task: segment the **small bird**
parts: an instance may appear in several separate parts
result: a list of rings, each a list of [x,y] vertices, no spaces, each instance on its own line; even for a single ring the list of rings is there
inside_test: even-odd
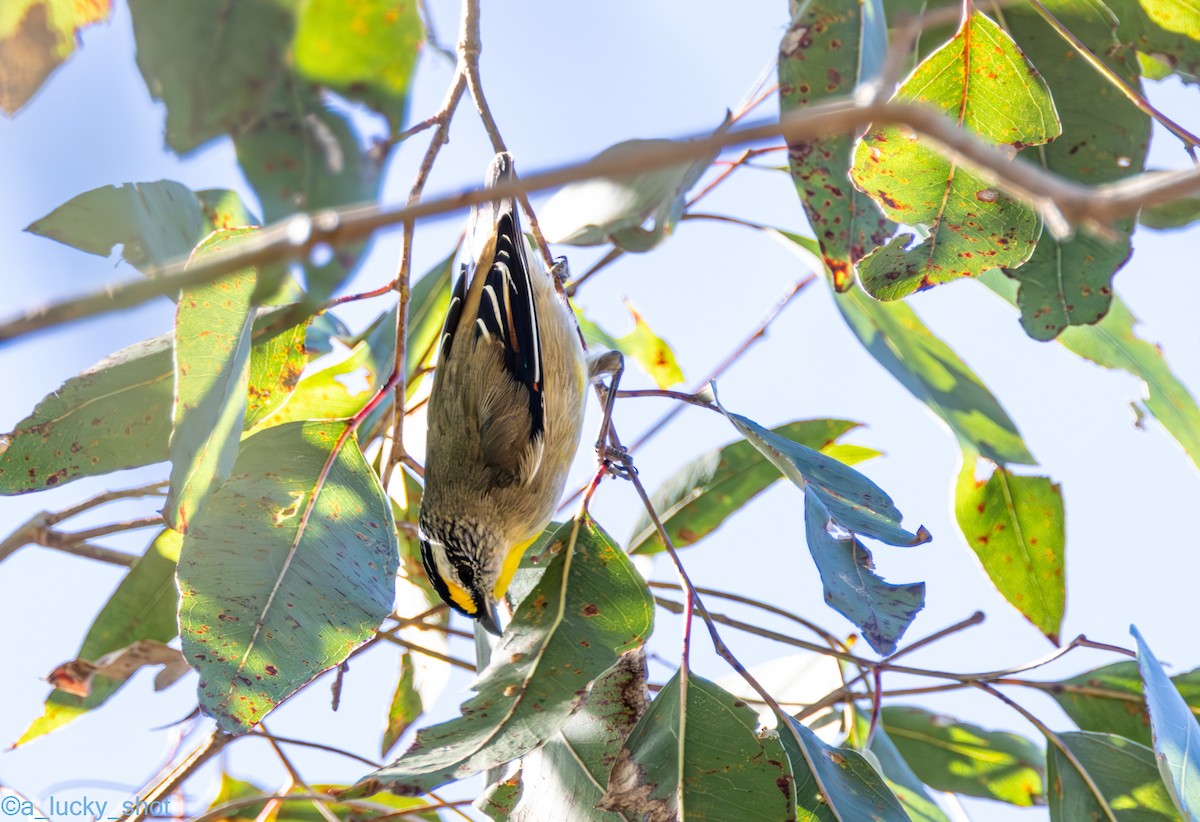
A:
[[[447,605],[476,620],[489,633],[500,635],[497,608],[526,549],[542,532],[553,515],[580,440],[590,368],[571,308],[532,249],[527,248],[515,200],[507,198],[473,208],[467,234],[468,264],[464,264],[452,294],[440,343],[440,353],[429,401],[425,485],[419,519],[423,563],[431,584]],[[489,188],[514,177],[512,156],[500,152],[489,165],[486,181]],[[595,358],[597,372],[619,373],[611,356]]]

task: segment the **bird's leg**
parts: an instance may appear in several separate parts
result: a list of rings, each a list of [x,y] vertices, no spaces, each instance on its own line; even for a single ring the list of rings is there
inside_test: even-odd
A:
[[[634,470],[631,457],[621,444],[614,437],[612,427],[612,414],[618,386],[624,369],[624,356],[618,351],[607,350],[588,356],[589,379],[596,384],[603,396],[604,408],[598,439],[595,446],[598,460],[611,475],[620,478],[628,478]],[[609,382],[607,386],[601,381],[601,376],[609,374]]]

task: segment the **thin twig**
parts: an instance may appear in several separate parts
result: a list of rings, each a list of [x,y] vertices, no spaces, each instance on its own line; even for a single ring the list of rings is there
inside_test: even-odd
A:
[[[478,668],[473,663],[444,654],[409,641],[399,636],[399,629],[380,630],[377,635],[380,638],[415,652],[446,663],[464,670],[475,672]]]
[[[164,481],[159,481],[151,484],[125,489],[106,491],[80,503],[57,512],[46,514],[46,523],[52,525],[75,516],[80,513],[117,500],[163,495],[169,484]]]
[[[275,738],[269,734],[264,724],[260,722],[260,726],[264,732],[264,736],[275,752],[277,757],[289,776],[292,783],[308,793],[315,794],[311,787],[300,774]],[[340,822],[337,816],[327,806],[329,799],[313,799],[313,804],[319,815],[328,822]],[[278,800],[271,800],[276,805],[280,804]],[[269,802],[267,807],[272,806]]]
[[[216,730],[173,768],[165,773],[155,782],[137,793],[139,801],[133,805],[132,809],[121,817],[117,822],[140,822],[146,817],[148,809],[169,796],[200,767],[239,737]],[[211,818],[211,812],[204,817]]]
[[[971,169],[982,181],[1038,209],[1053,227],[1079,226],[1095,235],[1111,234],[1111,223],[1145,207],[1179,200],[1200,190],[1200,167],[1182,171],[1139,174],[1113,183],[1089,187],[1047,171],[1021,157],[1011,159],[1006,152],[958,126],[938,110],[918,104],[897,102],[860,104],[848,97],[790,112],[778,120],[754,123],[690,140],[643,144],[632,150],[521,177],[489,188],[477,188],[400,207],[364,205],[288,217],[191,266],[182,260],[147,271],[149,275],[29,310],[0,323],[0,342],[74,320],[140,304],[154,297],[213,280],[240,268],[306,256],[316,244],[337,245],[366,238],[380,228],[452,212],[475,204],[517,196],[599,176],[629,176],[710,156],[714,150],[782,138],[792,141],[846,132],[867,124],[902,127],[922,136],[944,156]]]
[[[259,728],[249,731],[247,736],[259,736],[280,744],[304,747],[336,754],[355,760],[373,769],[381,768],[381,764],[370,759],[341,748],[312,741],[280,736],[267,732],[260,723]]]

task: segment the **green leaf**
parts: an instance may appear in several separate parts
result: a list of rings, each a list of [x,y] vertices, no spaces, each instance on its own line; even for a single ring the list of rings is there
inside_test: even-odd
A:
[[[856,184],[876,200],[890,219],[905,225],[926,227],[922,241],[909,250],[913,235],[903,233],[859,262],[859,276],[866,290],[879,299],[895,300],[926,288],[998,266],[1016,267],[1032,255],[1042,228],[1034,210],[1010,198],[929,145],[892,125],[870,129],[857,146],[852,174]],[[980,12],[971,12],[954,38],[923,61],[895,94],[894,100],[933,106],[988,142],[1015,148],[1044,144],[1061,131],[1048,88],[1007,34]]]
[[[97,660],[107,654],[129,646],[140,640],[149,640],[166,643],[177,635],[176,616],[179,600],[173,580],[182,537],[175,531],[163,530],[121,582],[94,620],[75,658]],[[107,701],[127,681],[98,677],[93,682],[89,697],[80,697],[55,689],[47,699],[43,714],[34,720],[15,745],[22,745],[61,727]]]
[[[887,35],[882,1],[851,3],[824,0],[792,1],[790,24],[780,45],[778,72],[781,115],[825,101],[831,97],[845,97],[877,74],[886,51]],[[789,170],[820,248],[820,255],[837,291],[845,291],[854,284],[853,267],[864,255],[886,242],[896,227],[881,214],[875,203],[850,182],[849,171],[853,161],[855,134],[840,134],[789,142]]]
[[[1145,207],[1139,212],[1138,219],[1140,224],[1148,228],[1159,230],[1167,230],[1186,227],[1200,220],[1200,197],[1188,197],[1165,203],[1157,204]]]
[[[632,176],[598,177],[567,185],[554,194],[539,211],[540,226],[547,241],[578,246],[592,246],[611,242],[618,248],[631,252],[647,252],[671,234],[685,207],[685,197],[718,154],[714,150],[711,155],[691,163],[683,163]],[[632,139],[614,145],[601,152],[593,159],[610,159],[641,151],[648,147],[672,146],[673,141],[664,139]],[[724,133],[731,121],[727,119],[715,133]],[[651,228],[642,228],[650,220]]]
[[[871,820],[875,822],[908,822],[908,816],[881,776],[860,753],[851,749],[834,747],[826,744],[804,725],[788,716],[787,724],[777,731],[791,766],[793,792],[796,808],[807,815],[804,819],[829,820]]]
[[[295,23],[287,5],[273,0],[242,0],[225,9],[186,0],[131,0],[130,7],[137,46],[137,62],[152,96],[167,105],[166,142],[176,153],[186,153],[222,133],[239,133],[263,117],[266,102],[285,74],[285,58]]]
[[[245,732],[277,704],[320,673],[342,662],[375,631],[392,608],[397,563],[395,530],[389,503],[352,435],[343,442],[345,423],[308,421],[267,429],[244,440],[231,477],[196,515],[182,548],[177,580],[181,594],[180,623],[184,655],[200,673],[199,702],[227,733]]]
[[[735,696],[699,676],[680,669],[662,689],[627,738],[613,766],[602,807],[635,818],[657,820],[776,820],[794,818],[787,774],[777,741],[756,735],[757,715]]]
[[[987,481],[976,480],[978,461],[969,451],[964,451],[964,463],[956,485],[955,512],[960,529],[995,587],[1013,606],[1057,646],[1065,608],[1065,517],[1060,486],[1045,477],[1014,475],[1006,467],[996,466]]]
[[[1178,818],[1170,796],[1160,777],[1152,750],[1119,736],[1066,731],[1058,735],[1098,787],[1116,818],[1122,822],[1169,822]],[[1052,822],[1072,822],[1079,820],[1104,818],[1104,812],[1079,772],[1054,744],[1047,745],[1048,805]]]
[[[401,657],[400,673],[387,716],[381,744],[380,755],[387,756],[403,734],[424,711],[421,696],[414,683],[414,667],[411,653],[406,651]]]
[[[523,785],[519,769],[511,776],[489,785],[479,797],[474,801],[473,806],[486,814],[490,818],[496,822],[508,822],[516,805],[523,793]]]
[[[583,708],[568,720],[558,735],[522,759],[521,778],[523,789],[509,819],[513,822],[561,822],[617,822],[629,816],[596,809],[604,793],[612,767],[624,742],[645,711],[648,702],[644,653],[636,652],[625,655],[593,684]]]
[[[294,214],[372,201],[377,197],[380,180],[380,164],[364,157],[354,127],[345,117],[326,107],[314,86],[288,78],[266,104],[262,117],[233,137],[240,167],[261,201],[266,222],[273,222]],[[327,262],[316,258],[303,261],[310,301],[316,302],[326,299],[354,269],[364,246],[360,243],[334,248]]]
[[[111,11],[111,0],[90,0],[86,2],[65,2],[61,0],[10,0],[0,5],[0,110],[11,116],[33,97],[51,73],[72,54],[79,39],[79,31],[84,27],[109,18]]]
[[[300,7],[293,47],[296,70],[309,80],[326,85],[349,99],[364,103],[387,118],[393,136],[399,135],[406,112],[409,88],[424,33],[416,2],[412,0],[377,0],[349,2],[342,0],[307,0]]]
[[[135,344],[117,352],[69,380],[38,403],[34,411],[9,434],[0,436],[0,494],[19,494],[53,487],[80,478],[167,460],[172,390],[172,343],[170,334]]]
[[[798,487],[815,496],[836,524],[847,531],[876,539],[892,545],[917,545],[931,540],[930,534],[921,525],[915,535],[900,527],[901,515],[888,495],[870,480],[844,464],[819,452],[767,430],[748,418],[730,412],[718,405],[719,409],[749,442]]]
[[[692,545],[716,530],[732,515],[782,477],[779,470],[748,441],[740,440],[704,454],[672,475],[652,495],[653,506],[676,548]],[[851,465],[879,453],[867,449],[862,452],[847,452],[849,447],[836,442],[844,434],[860,426],[856,422],[829,419],[796,421],[771,430],[777,434]],[[629,554],[653,554],[665,550],[662,540],[646,514],[642,512],[627,544]]]
[[[897,798],[912,822],[951,822],[947,816],[928,794],[925,786],[911,769],[881,725],[877,725],[870,737],[869,762],[873,756],[876,768],[883,777],[888,788]],[[857,748],[861,750],[862,740],[866,738],[870,729],[870,719],[861,712],[856,712],[854,728]]]
[[[325,807],[339,819],[353,820],[385,817],[389,819],[418,820],[425,822],[439,822],[440,818],[436,810],[420,810],[430,805],[427,800],[407,797],[381,796],[370,801],[348,804],[334,801],[332,797],[324,802]],[[236,779],[223,771],[218,793],[209,807],[210,811],[231,802],[245,800],[249,803],[226,811],[219,816],[219,820],[246,820],[250,822],[259,819],[268,801],[265,797],[273,796],[275,792],[246,781]],[[326,818],[311,800],[290,800],[282,803],[268,818],[274,822],[325,822]],[[336,794],[346,786],[317,783],[309,786],[315,793]],[[249,802],[258,797],[264,797],[261,801]],[[292,792],[301,792],[303,788],[298,787]]]
[[[1177,688],[1164,671],[1136,627],[1131,625],[1131,633],[1137,642],[1137,663],[1144,684],[1155,755],[1159,771],[1176,807],[1186,819],[1196,819],[1200,812],[1200,764],[1193,753],[1200,743],[1200,725]]]
[[[858,627],[869,644],[879,655],[888,656],[896,650],[897,643],[925,603],[925,586],[923,582],[898,585],[887,583],[875,573],[871,553],[853,534],[843,536],[830,533],[827,510],[814,494],[805,493],[805,515],[807,543],[822,580],[825,602]]]
[[[1083,730],[1116,734],[1147,746],[1152,743],[1149,719],[1146,711],[1141,677],[1134,661],[1111,664],[1050,685],[1047,689],[1071,719]],[[1200,704],[1200,669],[1172,677],[1172,681],[1195,712]]]
[[[172,462],[171,487],[162,513],[167,525],[185,534],[193,518],[232,470],[245,420],[250,368],[251,338],[253,324],[252,301],[258,283],[255,268],[238,270],[213,282],[184,289],[177,305],[174,352],[175,380],[172,432],[169,447]],[[197,250],[193,260],[228,251],[255,228],[213,233]]]
[[[1146,53],[1166,63],[1186,82],[1195,83],[1200,82],[1200,15],[1194,3],[1187,0],[1107,0],[1107,4],[1120,21],[1117,32],[1118,39],[1124,44]]]
[[[1092,187],[1112,182],[1143,171],[1150,134],[1150,118],[1139,110],[1112,84],[1077,54],[1068,42],[1028,6],[1005,12],[1006,26],[1048,85],[1063,124],[1062,134],[1038,153],[1036,160],[1049,171]],[[1117,237],[1101,239],[1083,231],[1064,241],[1044,233],[1034,254],[1019,268],[1006,268],[1004,273],[1021,283],[1018,297],[1022,326],[1031,337],[1041,340],[1055,338],[1065,327],[1092,324],[1105,315],[1111,302],[1113,276],[1131,256],[1132,216],[1109,225]],[[1109,10],[1097,0],[1051,0],[1045,4],[1052,14],[1125,81],[1138,88],[1138,70],[1131,51],[1119,49],[1114,34],[1116,22]]]
[[[167,262],[187,257],[208,234],[217,229],[247,226],[254,222],[234,192],[221,190],[194,192],[173,180],[100,187],[78,195],[30,225],[26,230],[92,254],[108,257],[117,245],[122,245],[122,259],[143,272]]]
[[[581,330],[589,347],[596,345],[618,351],[634,359],[659,387],[665,389],[684,382],[684,376],[679,366],[675,355],[669,344],[653,331],[634,307],[627,300],[625,304],[635,322],[633,330],[619,338],[609,334],[577,310],[576,315]]]
[[[412,796],[514,760],[555,736],[582,701],[589,684],[615,663],[622,653],[639,646],[652,631],[653,604],[645,583],[625,555],[594,522],[586,521],[564,525],[554,536],[557,553],[530,594],[521,601],[507,630],[491,653],[492,661],[472,686],[478,694],[463,704],[461,717],[420,730],[410,750],[389,765],[365,777],[349,793],[361,797],[383,790]]]
[[[257,338],[251,350],[249,366],[248,391],[244,424],[247,431],[261,420],[269,417],[287,401],[297,385],[308,362],[308,342],[311,325],[306,322],[282,329],[279,333]],[[271,316],[269,309],[265,316]]]
[[[888,735],[920,780],[936,790],[994,799],[1020,806],[1040,804],[1044,799],[1043,753],[1029,740],[1011,733],[991,731],[916,707],[887,706],[882,709],[882,724]]]

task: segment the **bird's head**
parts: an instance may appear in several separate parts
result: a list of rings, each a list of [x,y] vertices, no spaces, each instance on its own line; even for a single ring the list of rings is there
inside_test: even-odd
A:
[[[472,529],[459,527],[434,535],[422,531],[421,538],[422,559],[426,573],[432,585],[443,601],[459,612],[477,621],[488,632],[498,636],[501,632],[498,620],[497,606],[504,593],[508,580],[504,578],[504,567],[488,558],[504,556],[499,546],[493,546],[487,536]]]

